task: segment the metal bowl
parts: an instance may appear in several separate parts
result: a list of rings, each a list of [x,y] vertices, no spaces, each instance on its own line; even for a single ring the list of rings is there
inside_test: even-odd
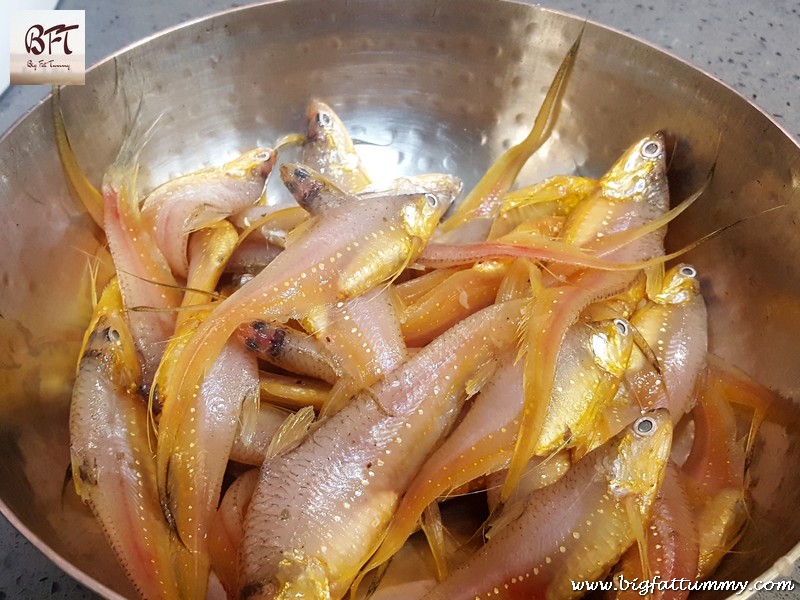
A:
[[[290,0],[235,10],[163,33],[100,64],[87,74],[86,85],[63,90],[64,113],[76,154],[91,180],[98,182],[114,155],[140,101],[145,122],[163,115],[142,157],[145,188],[185,171],[220,161],[302,126],[304,107],[312,96],[331,102],[356,137],[372,143],[360,146],[369,165],[386,175],[440,170],[456,173],[470,186],[502,150],[525,135],[559,61],[585,22],[533,6],[495,0],[328,0]],[[764,425],[752,467],[753,522],[734,553],[725,558],[716,579],[774,577],[799,556],[800,523],[795,510],[800,503],[800,409],[793,400],[800,397],[795,345],[800,336],[800,273],[795,267],[800,179],[800,147],[771,120],[735,92],[672,56],[617,32],[589,23],[555,132],[521,175],[530,182],[556,173],[600,174],[636,138],[662,128],[678,140],[669,175],[674,199],[682,199],[698,187],[718,152],[717,168],[709,191],[669,229],[668,244],[674,250],[714,229],[776,205],[785,208],[751,219],[705,243],[688,257],[699,269],[709,310],[711,349],[782,396]],[[72,576],[109,598],[134,595],[90,515],[62,485],[68,460],[66,417],[80,338],[90,315],[88,257],[104,254],[89,220],[67,191],[53,141],[51,105],[43,103],[0,140],[0,415],[0,510],[35,544]]]

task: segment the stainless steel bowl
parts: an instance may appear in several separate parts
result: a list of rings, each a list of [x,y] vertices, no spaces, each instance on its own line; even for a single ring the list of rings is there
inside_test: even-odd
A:
[[[322,97],[336,108],[356,136],[373,144],[361,146],[370,165],[386,174],[441,170],[457,173],[472,185],[497,154],[524,135],[561,57],[582,27],[580,20],[531,6],[497,0],[290,0],[236,10],[166,32],[101,63],[87,74],[87,85],[63,90],[64,110],[76,155],[95,183],[114,156],[137,104],[142,103],[145,122],[163,115],[142,157],[144,187],[155,185],[179,173],[221,160],[302,126],[304,106],[311,97]],[[679,140],[669,172],[674,198],[681,199],[698,187],[719,149],[717,169],[709,192],[671,227],[668,239],[672,250],[739,218],[782,204],[785,208],[748,221],[702,245],[688,257],[699,269],[709,310],[712,350],[783,396],[763,427],[752,469],[753,521],[735,553],[725,558],[716,579],[774,577],[800,556],[800,524],[795,509],[800,503],[800,416],[796,340],[800,339],[800,273],[795,267],[800,179],[800,147],[771,120],[733,91],[664,52],[602,27],[588,23],[579,58],[554,135],[521,175],[531,181],[556,173],[600,174],[629,143],[646,133],[665,128]],[[49,103],[35,109],[0,141],[0,457],[0,510],[33,542],[74,577],[105,596],[134,596],[92,518],[61,485],[68,461],[67,420],[70,390],[80,339],[90,313],[87,256],[104,255],[89,220],[68,194],[54,147]]]

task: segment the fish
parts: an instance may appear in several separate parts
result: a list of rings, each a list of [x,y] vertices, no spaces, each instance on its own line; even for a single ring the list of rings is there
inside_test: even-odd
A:
[[[523,362],[514,360],[514,356],[505,356],[493,377],[489,380],[455,430],[424,464],[401,501],[381,547],[371,559],[365,570],[373,569],[391,558],[414,531],[418,520],[427,506],[471,480],[506,469],[512,456],[524,404],[523,385]],[[592,427],[604,404],[614,396],[617,383],[626,366],[632,343],[627,323],[620,319],[591,326],[578,322],[569,329],[560,352],[553,395],[535,451],[536,456],[548,461],[561,451],[583,443],[583,439],[592,435]],[[537,475],[546,474],[545,481],[550,481],[550,471],[543,468]],[[526,468],[532,471],[541,460],[537,460]],[[557,458],[552,461],[559,473]]]
[[[60,161],[70,189],[79,200],[96,225],[102,230],[104,226],[104,201],[102,193],[88,180],[79,165],[68,136],[61,107],[61,88],[54,85],[52,89],[52,100],[55,136]]]
[[[496,239],[526,224],[549,221],[558,223],[557,228],[549,232],[555,237],[559,234],[565,219],[574,207],[596,191],[600,185],[599,181],[591,178],[559,175],[549,178],[539,183],[509,192],[505,196],[490,230],[489,239]]]
[[[520,421],[520,429],[508,475],[501,494],[505,500],[512,493],[535,449],[553,389],[558,353],[567,330],[578,318],[583,309],[594,302],[617,294],[630,286],[637,276],[636,272],[605,273],[585,270],[576,273],[572,270],[560,272],[570,277],[566,285],[558,285],[544,289],[532,304],[526,330],[526,357],[525,406]],[[644,226],[667,212],[669,205],[664,135],[658,132],[641,139],[627,150],[601,179],[602,194],[594,194],[573,209],[562,233],[563,238],[573,244],[590,247],[610,234]],[[664,227],[653,231],[610,252],[615,260],[645,259],[663,255]],[[557,264],[550,269],[558,276]]]
[[[240,326],[235,334],[245,345],[252,352],[259,358],[289,372],[321,380],[332,385],[342,376],[343,370],[335,357],[315,337],[291,327],[267,323],[259,319]]]
[[[245,534],[240,553],[241,565],[240,598],[342,597],[366,561],[378,546],[384,530],[411,479],[444,432],[452,425],[468,392],[476,386],[475,381],[512,342],[523,304],[519,300],[489,307],[456,325],[374,386],[369,393],[359,394],[338,413],[322,421],[296,449],[264,462],[245,523]]]
[[[234,339],[229,341],[215,361],[209,374],[198,391],[196,400],[184,416],[169,444],[159,442],[159,459],[166,454],[165,477],[161,498],[168,515],[183,543],[191,552],[203,554],[206,550],[206,541],[213,516],[219,502],[224,474],[238,430],[245,429],[245,435],[239,430],[239,437],[248,437],[247,427],[256,427],[260,401],[259,378],[256,358]],[[240,418],[246,423],[239,427]],[[244,416],[249,410],[250,416]]]
[[[136,123],[123,143],[115,160],[103,177],[102,192],[104,203],[104,229],[116,271],[129,325],[141,358],[142,372],[140,385],[148,392],[168,339],[175,329],[175,314],[170,310],[180,306],[181,294],[171,270],[155,242],[150,228],[146,227],[141,217],[136,186],[137,161],[147,133],[139,132]],[[151,309],[147,312],[132,310],[141,307]]]
[[[168,382],[167,394],[179,399],[179,414],[186,414],[196,399],[195,395],[223,346],[241,324],[255,320],[283,322],[293,319],[304,319],[316,311],[317,317],[331,306],[342,308],[345,302],[363,294],[378,284],[392,279],[420,252],[447,207],[431,194],[417,196],[397,196],[350,203],[324,211],[324,218],[317,219],[266,268],[226,299],[216,304],[188,340],[175,361],[175,377]]]
[[[496,214],[506,193],[512,186],[519,172],[528,160],[546,141],[551,131],[559,112],[560,104],[576,60],[583,33],[582,32],[564,57],[545,96],[543,103],[528,134],[523,141],[511,147],[494,162],[464,200],[442,225],[441,230],[452,237],[455,230],[478,220],[487,221],[483,227],[473,228],[466,234],[468,238],[460,241],[477,241],[473,238],[485,238],[491,225],[491,220]]]
[[[262,388],[262,400],[260,404],[256,423],[252,425],[239,421],[229,456],[231,461],[258,467],[262,464],[270,443],[275,435],[292,412],[286,409],[263,400],[263,387]],[[263,377],[259,383],[263,386]]]
[[[622,318],[592,324],[576,323],[567,330],[558,355],[553,390],[548,403],[539,436],[534,445],[534,455],[546,456],[560,449],[583,446],[593,435],[596,424],[605,406],[614,398],[629,362],[633,346],[630,324]]]
[[[424,596],[424,600],[462,600],[478,598],[521,599],[577,597],[583,593],[573,589],[572,581],[591,581],[602,577],[637,540],[637,533],[650,518],[657,492],[662,482],[671,444],[672,424],[667,411],[659,409],[645,414],[622,433],[588,455],[552,485],[533,492],[519,507],[518,512],[493,534],[487,543],[446,579]]]
[[[612,580],[622,577],[628,582],[642,582],[657,579],[661,581],[683,580],[694,581],[696,577],[699,551],[697,528],[678,465],[671,461],[667,465],[663,481],[654,502],[652,518],[645,532],[647,554],[643,560],[638,546],[633,546],[623,557]],[[655,600],[666,599],[683,600],[688,596],[689,590],[670,590],[655,588],[648,595]],[[641,597],[641,593],[631,587],[619,590],[610,597],[633,600]]]
[[[211,564],[213,569],[223,586],[229,598],[235,598],[238,590],[238,574],[239,568],[238,551],[244,531],[244,519],[254,490],[258,480],[258,469],[251,469],[238,477],[230,486],[226,492],[214,517],[209,534],[208,544]]]
[[[448,278],[408,307],[400,316],[402,334],[406,344],[412,347],[421,347],[467,316],[494,303],[501,283],[505,275],[507,262],[501,261],[490,261],[483,263],[479,263],[468,269],[455,271]]]
[[[153,238],[175,276],[183,278],[187,276],[189,265],[187,246],[189,234],[206,226],[215,223],[256,203],[263,194],[267,179],[277,159],[277,152],[268,148],[256,148],[219,167],[210,167],[172,179],[152,191],[144,199],[141,211],[141,218],[144,226],[152,231]]]
[[[79,366],[70,406],[70,458],[76,492],[95,514],[118,561],[138,593],[145,599],[191,598],[204,584],[188,584],[172,564],[181,562],[183,551],[175,542],[159,505],[153,457],[150,448],[152,441],[147,428],[147,409],[138,387],[140,368],[134,342],[126,321],[118,282],[115,278],[105,288],[90,323],[90,332]]]
[[[699,553],[696,578],[702,579],[710,575],[722,559],[738,540],[746,524],[748,512],[747,480],[747,441],[743,442],[738,436],[737,419],[728,398],[733,389],[727,386],[728,375],[713,364],[705,373],[699,387],[697,403],[692,413],[695,425],[695,436],[691,451],[681,469],[697,527]]]
[[[197,329],[210,312],[208,308],[179,313],[176,333],[170,341],[157,371],[150,406],[160,405],[156,454],[158,493],[163,513],[183,544],[196,558],[199,570],[207,565],[208,559],[205,542],[213,515],[218,503],[225,469],[237,435],[246,438],[251,437],[259,419],[259,379],[256,358],[234,339],[229,342],[217,358],[190,410],[184,411],[179,399],[168,392],[172,379],[180,375],[174,369],[178,355],[191,334]],[[182,308],[206,306],[237,243],[238,237],[234,227],[225,220],[192,234],[190,242],[190,259],[187,283],[190,287],[183,297]],[[198,570],[195,576],[200,579],[206,576]]]
[[[302,148],[302,163],[318,171],[343,190],[353,193],[361,190],[372,182],[354,146],[351,138],[343,122],[330,106],[319,100],[312,100],[309,105],[306,114],[306,138]]]

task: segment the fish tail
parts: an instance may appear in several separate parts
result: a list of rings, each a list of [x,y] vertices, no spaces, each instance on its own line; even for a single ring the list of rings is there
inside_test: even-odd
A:
[[[432,553],[436,570],[436,577],[439,582],[448,576],[449,570],[446,546],[445,530],[438,504],[438,502],[434,501],[426,507],[420,520],[421,527],[425,535]]]
[[[531,304],[526,343],[525,370],[523,375],[524,403],[518,433],[507,476],[501,492],[501,501],[505,503],[517,487],[534,452],[546,414],[554,384],[557,358],[567,328],[574,322],[587,302],[584,291],[578,288],[557,287],[544,290]]]
[[[561,101],[575,63],[584,31],[583,27],[578,37],[562,61],[553,79],[529,133],[523,141],[507,150],[489,169],[456,210],[441,226],[443,231],[449,231],[463,224],[480,212],[495,212],[502,198],[511,186],[525,163],[547,140],[557,119],[561,106]]]
[[[61,91],[59,86],[53,86],[52,93],[53,114],[57,148],[62,166],[70,189],[79,200],[98,227],[102,230],[104,226],[104,204],[102,194],[88,179],[83,172],[78,163],[67,134],[61,107]]]

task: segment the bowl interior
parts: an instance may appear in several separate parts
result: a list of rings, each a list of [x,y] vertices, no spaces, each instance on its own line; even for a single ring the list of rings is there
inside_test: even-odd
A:
[[[470,187],[498,154],[525,135],[561,58],[583,27],[583,21],[529,5],[493,0],[328,0],[290,0],[234,10],[161,34],[109,59],[87,73],[86,86],[65,88],[63,96],[65,119],[77,157],[91,180],[99,184],[140,104],[143,123],[160,118],[142,157],[141,185],[146,189],[186,171],[223,161],[257,145],[271,145],[280,135],[303,127],[305,105],[315,96],[331,104],[350,128],[371,171],[381,176],[437,171],[456,173]],[[756,579],[799,542],[800,525],[793,511],[800,501],[797,398],[800,385],[793,348],[800,335],[800,274],[794,266],[797,249],[796,222],[800,200],[800,147],[762,113],[722,84],[659,50],[603,27],[587,24],[578,60],[554,132],[520,175],[528,183],[562,172],[599,176],[633,140],[664,128],[678,141],[669,171],[674,203],[698,188],[716,157],[717,167],[709,191],[669,229],[668,244],[673,250],[733,221],[779,205],[781,210],[745,221],[687,255],[699,270],[709,311],[711,350],[782,395],[762,430],[752,468],[753,523],[735,552],[726,558],[716,578]],[[107,275],[108,258],[90,222],[67,191],[53,141],[51,105],[44,102],[0,140],[0,248],[0,454],[0,496],[6,513],[60,564],[96,590],[134,595],[94,522],[63,483],[68,460],[67,422],[70,392],[80,340],[90,313],[88,265],[96,256]]]

